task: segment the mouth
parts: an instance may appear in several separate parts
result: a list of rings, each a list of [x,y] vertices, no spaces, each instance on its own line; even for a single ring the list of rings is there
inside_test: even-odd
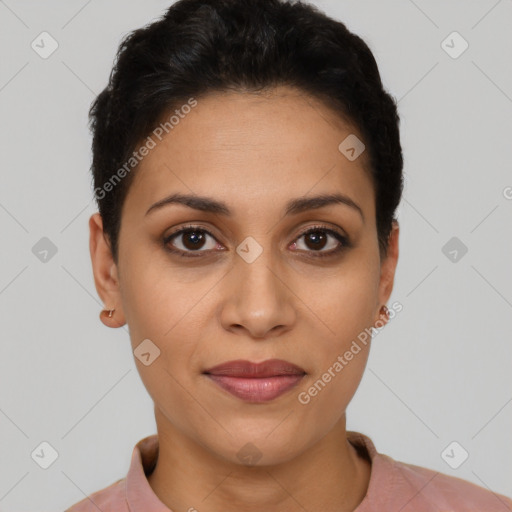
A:
[[[231,394],[245,401],[256,403],[267,402],[277,398],[290,390],[298,384],[306,374],[304,369],[292,363],[278,359],[270,359],[257,364],[244,360],[229,361],[208,369],[203,372],[210,380]]]

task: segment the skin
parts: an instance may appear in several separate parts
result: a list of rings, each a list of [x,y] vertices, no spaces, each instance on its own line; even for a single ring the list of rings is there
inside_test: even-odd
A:
[[[133,351],[147,337],[162,351],[148,367],[134,358],[142,380],[155,405],[156,424],[160,442],[158,463],[147,481],[161,501],[174,511],[185,511],[193,507],[201,512],[228,511],[353,511],[366,495],[372,467],[346,439],[346,409],[362,378],[369,352],[370,342],[306,406],[298,402],[298,393],[308,390],[365,329],[384,319],[378,312],[391,295],[398,256],[398,224],[393,225],[387,257],[381,261],[378,248],[373,185],[365,169],[366,153],[350,162],[337,148],[350,133],[361,134],[318,100],[285,86],[266,94],[216,93],[198,99],[198,105],[142,160],[123,207],[118,264],[114,262],[99,213],[90,216],[90,248],[96,288],[107,309],[116,308],[112,319],[102,316],[104,324],[113,328],[128,323]],[[272,358],[288,360],[308,372],[298,386],[276,399],[262,404],[248,403],[226,392],[201,373],[207,368],[229,360],[242,359],[258,362]],[[203,251],[199,258],[181,258],[164,250],[164,237],[190,222],[211,233],[195,252]],[[232,211],[231,217],[194,210],[182,205],[169,205],[145,216],[150,205],[175,192],[208,196],[226,203]],[[364,221],[356,209],[337,204],[284,217],[284,205],[291,199],[336,192],[346,194],[362,208]],[[349,237],[352,245],[339,254],[322,259],[314,255],[339,247],[339,242],[327,232],[325,243],[315,246],[301,231],[323,224]],[[250,265],[236,253],[236,247],[250,235],[264,250]],[[236,453],[248,443],[255,445],[262,457],[253,465],[240,461]],[[189,236],[181,235],[168,244],[193,253]]]

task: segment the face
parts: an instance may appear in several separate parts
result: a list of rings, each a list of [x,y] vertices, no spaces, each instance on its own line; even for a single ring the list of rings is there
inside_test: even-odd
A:
[[[128,324],[133,351],[145,340],[146,364],[134,357],[143,382],[154,403],[159,431],[171,427],[225,460],[240,463],[240,450],[251,442],[261,456],[258,464],[273,464],[289,460],[313,445],[344,419],[345,411],[358,386],[367,361],[370,342],[357,341],[379,318],[379,310],[391,294],[398,251],[398,227],[393,230],[387,259],[379,260],[373,185],[364,167],[366,153],[351,161],[337,148],[350,133],[362,139],[358,130],[345,123],[321,103],[292,89],[280,88],[265,96],[239,93],[217,93],[198,99],[198,104],[141,161],[123,207],[117,266],[102,235],[99,213],[91,217],[91,251],[97,289],[107,308],[115,307],[115,322]],[[285,360],[303,371],[286,377],[273,368],[273,376],[259,379],[230,376],[217,378],[203,372],[222,363],[240,359],[255,363],[273,359]],[[212,212],[203,201],[199,210],[178,202],[151,206],[174,194],[202,196],[222,205]],[[303,200],[337,193],[343,201],[297,205]]]

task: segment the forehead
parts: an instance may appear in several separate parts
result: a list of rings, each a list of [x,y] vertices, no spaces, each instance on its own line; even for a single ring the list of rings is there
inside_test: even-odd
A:
[[[159,140],[153,135],[156,146],[141,160],[126,200],[131,210],[147,210],[153,203],[174,192],[211,196],[228,203],[235,214],[281,205],[290,198],[329,193],[338,191],[349,196],[370,214],[374,200],[372,183],[366,170],[367,156],[364,151],[355,161],[350,161],[339,149],[340,144],[350,135],[363,139],[358,130],[344,121],[321,102],[296,90],[283,87],[262,95],[235,92],[210,94],[197,99],[197,104],[188,114],[180,116],[179,122]]]

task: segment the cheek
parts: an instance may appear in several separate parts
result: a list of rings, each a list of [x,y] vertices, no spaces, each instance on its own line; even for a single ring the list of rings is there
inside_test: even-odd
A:
[[[187,313],[192,307],[195,296],[194,287],[183,283],[176,282],[177,272],[153,261],[150,265],[147,260],[144,265],[144,258],[133,255],[125,258],[122,276],[121,289],[123,308],[134,344],[140,339],[148,338],[158,340],[159,345],[171,335],[176,325],[179,325],[180,319],[186,318]]]
[[[315,374],[311,376],[306,392],[311,400],[305,407],[312,407],[326,420],[335,420],[345,409],[356,391],[364,373],[369,353],[376,300],[378,288],[378,274],[372,266],[362,261],[355,265],[346,267],[322,287],[315,292],[311,291],[308,295],[308,305],[315,313],[320,335],[315,338],[315,346],[307,349],[315,351]]]
[[[156,394],[169,398],[176,397],[181,384],[190,387],[190,373],[194,371],[198,341],[201,336],[201,319],[206,314],[201,298],[205,293],[205,283],[194,285],[178,282],[170,271],[157,267],[132,266],[132,273],[124,273],[123,299],[123,306],[129,328],[132,350],[136,350],[143,340],[150,340],[158,357],[147,367],[134,355],[139,372],[147,390],[154,400],[159,400]]]
[[[373,324],[376,302],[378,298],[378,273],[370,267],[363,265],[356,267],[344,267],[336,274],[325,280],[311,280],[310,285],[303,289],[302,296],[307,297],[304,304],[310,309],[313,318],[317,320],[318,328],[326,344],[326,352],[341,351],[345,345]]]
[[[365,344],[356,340],[355,342],[339,343],[336,348],[332,347],[324,353],[325,360],[315,373],[311,375],[297,399],[305,415],[305,422],[309,416],[316,418],[316,422],[326,431],[330,430],[345,412],[355,393],[363,376],[369,353],[369,342]]]
[[[151,339],[150,350],[155,350],[158,355],[150,365],[146,365],[135,355],[136,366],[144,386],[154,402],[167,411],[169,417],[173,416],[173,411],[180,411],[189,409],[191,405],[191,398],[188,390],[193,390],[195,383],[194,377],[197,368],[196,359],[197,348],[195,340],[199,339],[200,334],[199,330],[195,331],[193,325],[182,320],[170,318],[168,322],[161,322],[162,316],[158,315],[155,319],[155,323],[151,323],[148,313],[144,320],[138,324],[139,332],[130,330],[132,346],[135,349],[142,339]]]

